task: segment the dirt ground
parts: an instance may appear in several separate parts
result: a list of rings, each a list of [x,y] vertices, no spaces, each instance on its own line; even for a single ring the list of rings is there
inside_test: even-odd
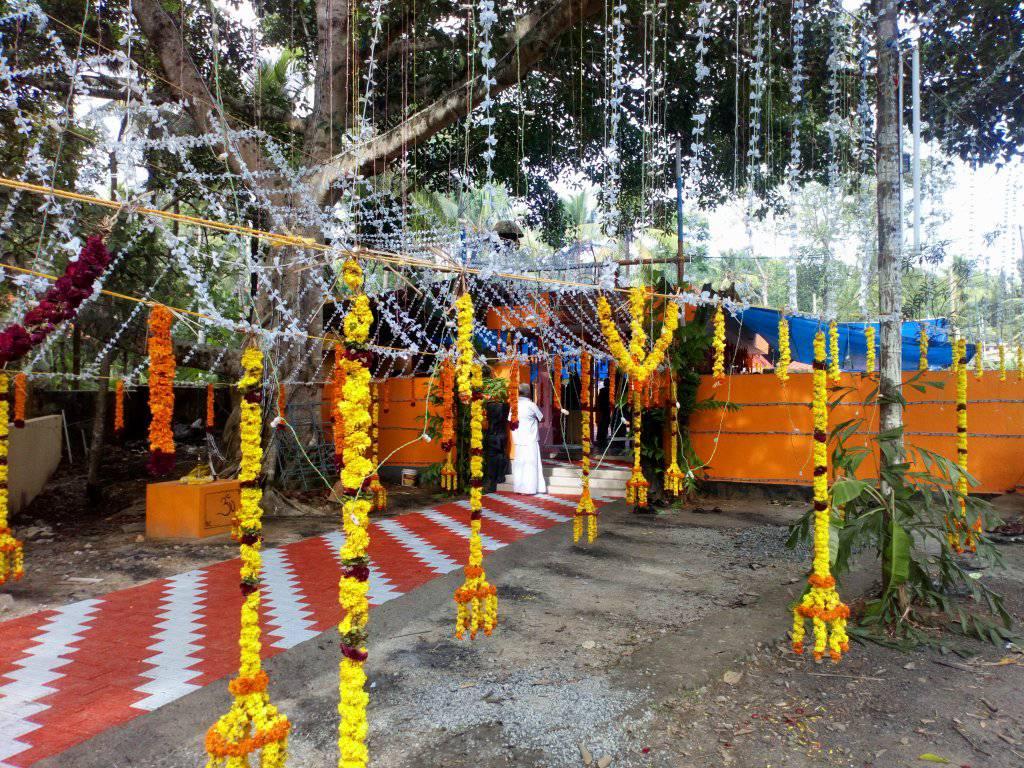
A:
[[[374,610],[370,627],[370,749],[374,768],[491,768],[599,765],[669,768],[811,766],[1024,766],[1024,657],[1016,647],[998,648],[947,637],[960,654],[925,649],[907,653],[857,643],[839,666],[792,656],[786,645],[788,606],[799,592],[809,554],[785,549],[786,525],[800,514],[804,505],[714,499],[702,501],[704,512],[674,511],[652,517],[634,517],[620,503],[604,509],[601,538],[591,546],[571,546],[565,524],[501,549],[487,558],[488,574],[499,587],[501,624],[493,637],[460,643],[452,638],[451,594],[460,574],[449,574]],[[203,731],[227,704],[224,686],[213,684],[39,765],[66,768],[149,768],[200,763]],[[290,766],[321,766],[336,761],[336,643],[330,631],[268,661],[272,698],[293,721]],[[1024,613],[1024,546],[1006,544],[1006,570],[981,576],[1007,596],[1008,607],[1019,619]],[[864,573],[841,586],[848,601],[869,589],[875,565],[866,562]]]

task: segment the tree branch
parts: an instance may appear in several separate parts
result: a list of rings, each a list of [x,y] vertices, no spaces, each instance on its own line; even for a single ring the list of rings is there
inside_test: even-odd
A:
[[[310,179],[314,198],[323,202],[329,201],[333,181],[356,170],[365,175],[376,175],[384,171],[388,164],[409,148],[425,141],[449,125],[466,116],[470,107],[483,99],[484,87],[482,76],[464,79],[444,92],[432,103],[399,125],[368,141],[332,158]],[[602,0],[555,0],[519,19],[509,41],[510,47],[491,74],[498,83],[491,88],[492,96],[516,84],[521,76],[534,68],[550,51],[557,40],[563,33],[596,14],[603,6]],[[518,63],[513,52],[518,42]]]

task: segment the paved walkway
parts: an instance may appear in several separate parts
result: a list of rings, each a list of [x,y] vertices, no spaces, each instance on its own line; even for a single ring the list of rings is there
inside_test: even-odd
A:
[[[239,620],[238,560],[229,561],[0,623],[0,768],[23,768],[234,673],[237,665]],[[338,552],[344,538],[339,531],[263,551],[263,603],[264,657],[270,657],[312,638],[339,622],[337,586],[340,575]],[[380,605],[436,577],[460,568],[468,551],[468,501],[456,501],[371,522],[370,604]],[[550,496],[528,497],[502,493],[485,496],[484,546],[489,552],[571,519],[577,500]]]

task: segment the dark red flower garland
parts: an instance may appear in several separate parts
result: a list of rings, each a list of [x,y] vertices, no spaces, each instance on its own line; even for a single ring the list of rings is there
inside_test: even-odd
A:
[[[21,358],[56,329],[58,323],[75,318],[79,307],[85,299],[92,295],[96,281],[110,263],[111,255],[105,246],[103,236],[98,234],[90,237],[75,260],[69,261],[62,276],[45,293],[37,306],[27,312],[22,324],[15,323],[0,332],[0,364],[8,364]]]

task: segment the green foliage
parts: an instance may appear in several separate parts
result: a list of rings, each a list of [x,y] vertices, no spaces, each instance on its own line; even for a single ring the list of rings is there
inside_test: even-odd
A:
[[[866,446],[849,442],[867,424],[861,418],[837,424],[829,431],[835,480],[831,488],[832,520],[832,573],[838,579],[849,572],[855,553],[874,550],[882,564],[882,580],[878,592],[867,604],[854,630],[862,637],[887,643],[916,644],[928,638],[923,629],[940,623],[995,644],[1010,637],[1012,621],[999,595],[982,583],[972,565],[952,550],[946,536],[946,522],[958,513],[957,481],[964,476],[973,487],[977,482],[946,457],[921,447],[906,444],[902,458],[898,450],[904,434],[902,428],[880,433],[876,438],[884,461],[878,477],[864,477],[863,466],[872,451]],[[788,546],[813,542],[813,509],[792,526]],[[994,521],[991,505],[978,497],[966,498],[967,520],[972,521],[980,516],[988,525]],[[995,566],[1001,563],[998,552],[982,534],[975,556],[981,564]],[[921,390],[934,382],[919,384],[913,378],[909,384]],[[867,399],[877,404],[876,396]]]

